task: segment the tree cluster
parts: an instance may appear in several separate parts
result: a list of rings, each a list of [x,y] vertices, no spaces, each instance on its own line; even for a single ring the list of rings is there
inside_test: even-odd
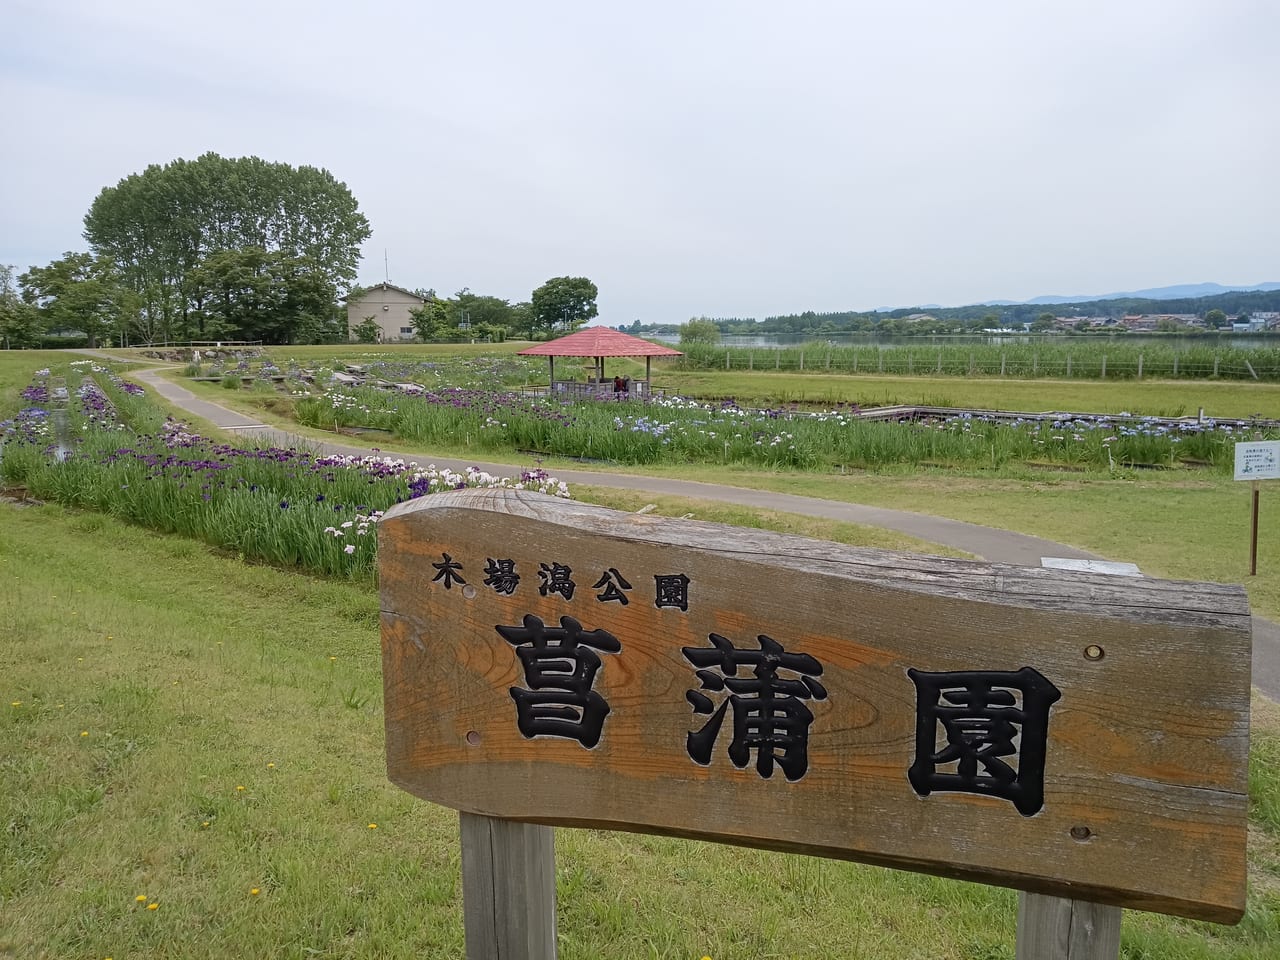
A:
[[[598,288],[586,277],[559,277],[551,279],[533,291],[529,301],[513,303],[495,296],[476,294],[466,287],[451,298],[438,298],[433,291],[414,291],[426,299],[426,303],[410,311],[416,338],[428,342],[487,339],[496,342],[515,337],[538,339],[560,335],[578,328],[597,315]],[[377,336],[376,322],[372,334]]]
[[[32,308],[39,331],[80,331],[92,346],[107,340],[117,343],[198,340],[259,340],[275,343],[345,340],[345,327],[336,302],[355,278],[360,246],[371,231],[348,188],[323,169],[263,161],[256,157],[229,159],[209,152],[195,160],[153,165],[100,192],[83,220],[89,252],[70,252],[47,266],[32,268],[18,278],[21,302]],[[12,308],[12,273],[9,269],[0,321],[7,331],[32,322],[30,313]]]

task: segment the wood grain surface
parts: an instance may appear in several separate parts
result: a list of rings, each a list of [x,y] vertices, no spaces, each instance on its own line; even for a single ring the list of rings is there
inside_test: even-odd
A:
[[[392,781],[417,796],[469,813],[530,822],[651,832],[857,860],[1060,896],[1225,922],[1239,920],[1244,904],[1251,625],[1244,592],[1235,586],[1128,578],[857,549],[775,533],[631,514],[514,490],[469,490],[434,495],[399,505],[378,526],[388,773]],[[1047,714],[1042,806],[1025,816],[1005,797],[941,788],[922,795],[907,777],[917,753],[919,692],[908,672],[1011,672],[1034,669],[1060,692]],[[819,663],[818,690],[798,697],[813,718],[804,728],[807,757],[799,778],[760,770],[758,747],[740,768],[730,754],[736,703],[701,682],[686,650],[711,649],[713,633],[741,651],[760,651],[760,635]],[[521,733],[515,692],[531,689],[518,643],[499,632],[518,633],[528,615],[555,631],[565,617],[617,639],[617,650],[599,649],[590,689],[608,708],[593,747],[567,736]],[[713,717],[694,710],[698,693],[725,716],[706,764],[693,760],[688,739]],[[685,607],[659,602],[659,578],[688,577]],[[520,577],[509,594],[498,591],[500,562]],[[551,588],[558,578],[575,583],[571,599]],[[950,742],[938,725],[937,750]]]

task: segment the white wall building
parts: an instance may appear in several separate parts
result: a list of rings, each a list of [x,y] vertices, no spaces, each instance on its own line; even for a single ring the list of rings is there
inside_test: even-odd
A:
[[[424,298],[406,289],[385,282],[367,289],[356,298],[347,301],[347,316],[349,339],[357,339],[355,331],[365,320],[372,318],[380,328],[379,342],[392,342],[413,340],[414,332],[409,311],[427,303]]]

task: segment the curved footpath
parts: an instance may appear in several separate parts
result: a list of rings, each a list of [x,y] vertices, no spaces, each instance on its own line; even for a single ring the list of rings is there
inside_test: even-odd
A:
[[[661,494],[717,501],[896,530],[920,539],[953,547],[992,562],[1040,566],[1042,556],[1099,560],[1105,558],[1054,541],[940,517],[850,503],[699,482],[644,476],[557,469],[554,476],[567,482],[641,490]],[[145,383],[160,396],[182,410],[206,420],[225,431],[259,436],[278,446],[308,445],[326,453],[369,456],[372,448],[310,440],[261,423],[255,419],[196,397],[192,392],[161,377],[156,369],[133,371],[130,376]],[[1253,620],[1253,684],[1272,700],[1280,701],[1280,626],[1254,615]],[[487,463],[424,457],[423,461],[461,472],[469,465],[500,476],[524,469],[519,465]]]

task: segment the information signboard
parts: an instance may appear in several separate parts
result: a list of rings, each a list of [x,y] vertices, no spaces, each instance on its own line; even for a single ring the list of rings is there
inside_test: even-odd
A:
[[[889,553],[722,525],[629,514],[517,490],[466,490],[432,495],[393,508],[378,526],[388,772],[408,792],[470,814],[533,823],[642,831],[850,859],[1064,896],[1231,923],[1244,907],[1251,623],[1242,588]]]
[[[1238,442],[1235,446],[1235,466],[1234,479],[1238,481],[1253,481],[1273,479],[1280,479],[1280,440],[1272,441]]]

